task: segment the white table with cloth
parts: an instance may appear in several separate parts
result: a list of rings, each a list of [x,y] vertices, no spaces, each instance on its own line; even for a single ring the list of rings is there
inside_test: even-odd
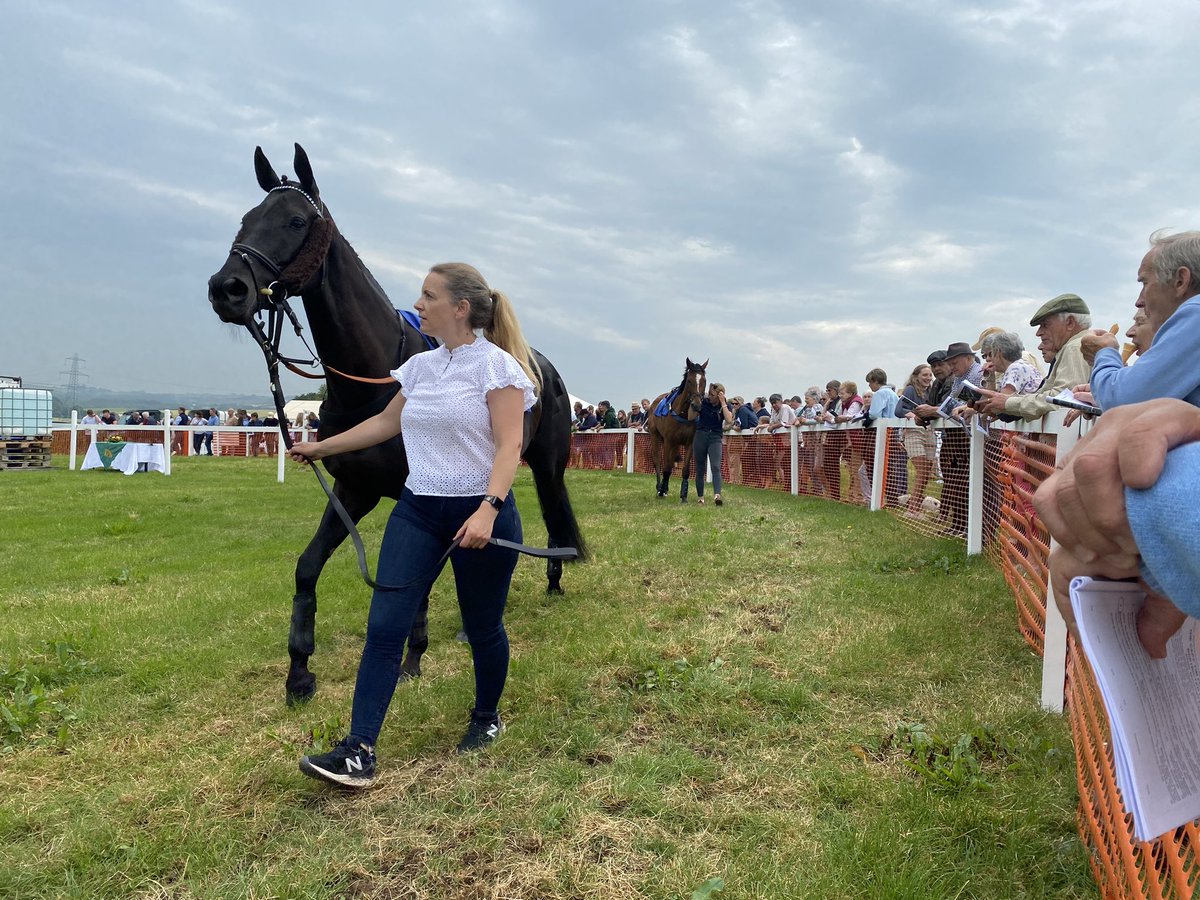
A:
[[[81,470],[100,468],[120,471],[127,475],[134,474],[140,470],[164,472],[165,464],[162,444],[149,444],[118,442],[97,442],[90,445],[85,455]]]

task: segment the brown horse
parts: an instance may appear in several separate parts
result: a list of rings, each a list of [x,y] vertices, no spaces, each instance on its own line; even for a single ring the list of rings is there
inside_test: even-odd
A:
[[[692,450],[696,429],[696,420],[707,388],[705,372],[708,362],[694,363],[688,358],[681,385],[671,392],[659,395],[652,403],[646,429],[651,441],[651,459],[656,471],[656,488],[658,497],[665,497],[668,493],[670,477],[681,446],[683,450],[680,499],[686,504],[692,463]],[[667,412],[661,416],[657,413],[663,400],[667,401]]]

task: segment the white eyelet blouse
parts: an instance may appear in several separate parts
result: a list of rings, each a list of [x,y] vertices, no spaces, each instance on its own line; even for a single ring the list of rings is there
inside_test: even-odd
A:
[[[526,412],[536,403],[535,387],[512,355],[478,335],[473,342],[449,351],[445,346],[415,355],[390,373],[400,384],[406,402],[401,414],[402,435],[410,468],[405,486],[416,495],[451,496],[485,495],[495,458],[496,449],[486,397],[490,390],[512,386],[522,388]]]

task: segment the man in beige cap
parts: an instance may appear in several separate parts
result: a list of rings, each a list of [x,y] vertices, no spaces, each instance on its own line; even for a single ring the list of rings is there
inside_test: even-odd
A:
[[[1092,369],[1083,356],[1081,348],[1082,338],[1091,325],[1090,309],[1078,295],[1068,293],[1057,296],[1040,307],[1029,322],[1037,328],[1036,334],[1040,340],[1038,350],[1052,351],[1056,354],[1047,376],[1037,394],[1010,395],[984,390],[985,398],[976,404],[976,411],[992,415],[1006,414],[1028,420],[1036,419],[1057,408],[1046,398],[1088,382]]]

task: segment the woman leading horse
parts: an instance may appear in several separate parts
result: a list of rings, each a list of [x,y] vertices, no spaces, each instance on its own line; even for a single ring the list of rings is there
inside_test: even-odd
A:
[[[401,654],[415,615],[448,557],[453,568],[464,629],[472,648],[477,696],[467,731],[458,746],[460,754],[490,744],[503,728],[497,709],[508,670],[509,646],[502,618],[517,557],[516,551],[488,543],[494,535],[519,544],[523,536],[511,489],[521,452],[524,413],[534,405],[541,376],[528,365],[529,350],[507,296],[490,289],[476,269],[462,263],[435,265],[426,276],[417,304],[422,332],[443,342],[439,349],[412,357],[391,373],[401,387],[384,410],[349,430],[321,442],[294,445],[290,455],[302,463],[370,447],[405,433],[409,468],[405,488],[388,521],[380,552],[378,578],[401,588],[374,592],[357,680],[349,735],[329,753],[301,758],[300,767],[305,774],[346,787],[368,787],[376,780],[374,747],[399,677]]]
[[[209,301],[221,320],[248,328],[262,348],[273,376],[283,358],[278,347],[283,311],[300,327],[287,304],[287,296],[300,296],[324,373],[328,392],[320,411],[320,437],[323,442],[377,415],[395,399],[400,385],[386,374],[427,349],[421,333],[401,315],[340,232],[320,194],[306,153],[297,143],[293,162],[298,182],[279,177],[259,147],[254,154],[255,173],[266,198],[245,215],[226,262],[209,280]],[[586,554],[563,478],[570,449],[570,406],[568,392],[553,364],[532,350],[528,362],[541,376],[542,391],[526,422],[524,457],[533,473],[550,547],[577,547],[582,558]],[[316,678],[307,666],[313,652],[318,579],[328,558],[350,533],[332,502],[327,505],[317,531],[297,562],[288,649],[291,660],[286,687],[289,702],[308,700],[316,690]],[[403,438],[398,435],[372,447],[330,456],[323,465],[336,480],[332,491],[354,524],[370,512],[382,497],[400,498],[409,471]],[[407,676],[420,674],[419,658],[427,645],[423,610],[417,616],[403,670]],[[560,593],[561,560],[547,562],[548,592]],[[276,324],[266,335],[257,319],[266,309]]]

